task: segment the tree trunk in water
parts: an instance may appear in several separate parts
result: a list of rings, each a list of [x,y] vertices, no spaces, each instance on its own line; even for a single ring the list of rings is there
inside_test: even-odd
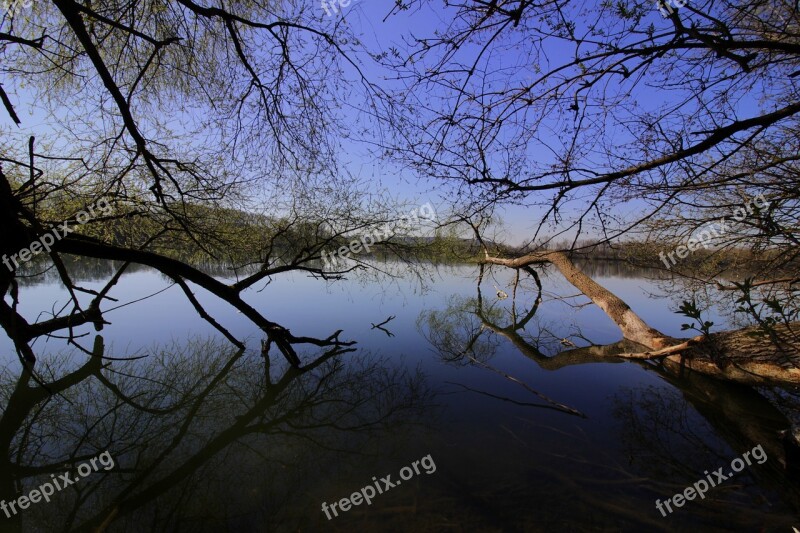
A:
[[[663,366],[679,373],[683,367],[714,377],[749,384],[756,384],[773,381],[800,383],[800,348],[796,343],[788,342],[778,347],[767,338],[758,335],[758,327],[753,327],[711,334],[707,339],[701,336],[690,339],[674,339],[651,327],[632,311],[626,303],[586,275],[562,252],[543,251],[531,253],[515,259],[509,259],[486,256],[481,262],[485,264],[493,264],[519,269],[536,263],[551,263],[563,274],[568,281],[596,304],[615,322],[622,332],[624,338],[647,348],[652,351],[617,353],[617,348],[606,353],[589,350],[597,356],[645,359],[662,358]],[[775,327],[775,333],[781,338],[793,338],[793,332],[800,328],[800,323],[793,323],[788,327],[784,325]],[[586,348],[578,348],[575,352],[584,358],[588,353]]]
[[[653,350],[657,350],[675,344],[676,340],[647,325],[625,302],[585,274],[562,252],[535,252],[516,259],[504,259],[487,256],[482,262],[501,265],[513,268],[519,268],[535,263],[549,262],[555,266],[569,282],[589,298],[615,322],[622,332],[624,338],[645,346]]]

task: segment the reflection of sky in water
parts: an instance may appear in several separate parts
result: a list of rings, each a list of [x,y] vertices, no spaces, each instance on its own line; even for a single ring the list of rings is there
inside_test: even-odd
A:
[[[379,284],[352,279],[327,283],[299,273],[284,274],[273,279],[269,285],[259,284],[246,293],[246,300],[269,318],[288,328],[296,335],[326,337],[336,329],[343,329],[343,338],[357,340],[360,347],[389,350],[423,360],[430,359],[420,354],[429,351],[426,341],[419,336],[415,326],[417,318],[424,309],[444,309],[448,297],[455,295],[475,298],[476,268],[466,267],[441,268],[423,292],[415,280],[401,279]],[[215,333],[197,314],[178,287],[174,286],[149,299],[109,312],[106,318],[113,323],[102,332],[108,345],[113,344],[116,350],[135,350],[174,340],[182,341],[192,335]],[[682,317],[673,314],[674,303],[664,299],[650,298],[649,293],[659,293],[656,284],[643,278],[601,277],[596,280],[619,296],[648,322],[670,335],[687,336],[679,330]],[[597,343],[613,342],[620,339],[619,329],[595,306],[587,306],[577,311],[556,301],[540,306],[537,319],[555,333],[567,336],[578,326],[583,334]],[[160,291],[170,284],[162,275],[151,271],[141,270],[124,275],[111,294],[119,303],[105,303],[105,308],[116,307]],[[58,285],[48,283],[21,288],[20,312],[32,321],[36,313],[60,308],[67,300],[67,293]],[[259,338],[258,330],[234,309],[193,286],[199,299],[213,316],[236,336]],[[573,295],[578,292],[555,273],[548,273],[543,279],[545,294]],[[498,279],[509,294],[512,274],[499,270],[484,282],[484,297],[488,303],[493,300]],[[387,326],[396,336],[390,339],[369,325],[386,319],[390,314],[397,317]],[[527,309],[535,293],[520,289],[518,295],[519,308]],[[10,344],[4,337],[0,343],[4,359],[9,355]],[[100,289],[101,281],[85,281],[80,284],[89,289]],[[58,349],[58,342],[50,340],[48,350]],[[712,317],[718,326],[724,324],[718,317]],[[87,295],[81,295],[82,301],[89,301]],[[90,326],[80,331],[94,331]],[[37,342],[36,352],[43,351]],[[510,299],[502,304],[509,306]]]
[[[325,526],[346,528],[351,516],[373,523],[395,499],[410,496],[400,490],[365,510],[338,518],[336,524],[316,523],[320,500],[346,497],[376,474],[388,473],[425,454],[432,454],[439,468],[436,474],[419,478],[414,486],[443,509],[451,506],[481,523],[512,530],[590,523],[623,530],[644,525],[655,529],[665,524],[652,506],[656,497],[666,498],[701,476],[702,470],[719,466],[739,454],[747,442],[724,431],[726,414],[699,414],[683,392],[634,362],[604,362],[570,366],[554,371],[543,370],[503,338],[496,339],[497,349],[487,362],[553,400],[583,412],[587,419],[527,404],[544,402],[526,389],[483,367],[444,363],[416,325],[423,311],[444,310],[452,297],[475,298],[475,269],[471,267],[442,268],[425,292],[412,280],[395,280],[383,286],[354,279],[330,284],[299,274],[280,275],[260,292],[251,289],[245,298],[269,319],[289,328],[295,335],[325,337],[342,328],[342,340],[355,340],[360,353],[370,353],[411,369],[419,367],[439,396],[435,428],[421,429],[409,444],[402,435],[382,434],[378,448],[401,449],[390,456],[373,456],[362,461],[343,460],[339,469],[308,483],[307,492],[287,514]],[[149,299],[108,313],[112,325],[103,332],[109,355],[120,357],[198,335],[214,334],[209,325],[200,318],[176,286]],[[619,341],[619,331],[595,305],[575,309],[553,299],[553,294],[570,295],[578,293],[554,272],[543,276],[545,301],[526,331],[534,334],[538,323],[559,338],[579,332],[599,344]],[[681,336],[680,325],[685,319],[671,312],[672,301],[646,296],[659,290],[647,279],[600,274],[596,280],[623,299],[648,322],[670,335]],[[170,284],[162,276],[142,269],[125,276],[111,294],[121,305],[156,292]],[[250,338],[250,346],[258,346],[258,331],[233,309],[198,290],[197,295],[214,317],[239,338]],[[706,512],[717,513],[748,497],[740,485],[739,492],[718,492],[721,502],[709,512],[705,503],[685,506],[672,520],[685,524],[703,523]],[[21,310],[29,318],[34,310],[51,309],[56,294],[62,306],[66,295],[47,283],[23,288]],[[509,310],[511,299],[497,301],[495,286],[511,294],[512,273],[500,270],[485,279],[482,292],[485,303]],[[589,512],[612,497],[622,505],[647,518],[621,518],[607,508]],[[64,341],[39,339],[34,347],[37,354],[61,348]],[[521,288],[518,292],[518,308],[527,310],[536,294]],[[5,338],[0,346],[11,371],[18,364]],[[246,514],[253,503],[233,489],[232,497]],[[521,524],[510,516],[528,516],[533,509],[543,522]],[[263,478],[232,482],[244,493],[251,484],[264,483]],[[392,315],[397,317],[385,326],[394,336],[370,327]],[[750,524],[745,505],[729,518]],[[753,402],[742,400],[738,417],[746,418]],[[748,488],[753,481],[745,471],[736,480]],[[399,524],[411,528],[420,517],[407,516]],[[100,282],[82,282],[86,288],[100,288]],[[670,466],[671,462],[684,463],[685,472]],[[93,329],[81,329],[92,334],[82,342],[90,347]],[[739,394],[714,389],[715,394]],[[344,354],[344,362],[356,354]],[[491,509],[487,516],[480,506]],[[497,323],[508,325],[507,317]]]

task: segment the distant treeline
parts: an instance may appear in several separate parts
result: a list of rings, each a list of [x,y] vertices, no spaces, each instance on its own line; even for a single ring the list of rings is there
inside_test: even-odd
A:
[[[686,245],[686,241],[664,242],[646,242],[631,240],[611,244],[594,240],[580,240],[575,242],[564,240],[558,242],[552,241],[534,249],[543,250],[571,250],[574,258],[583,261],[616,261],[625,262],[635,266],[686,272],[693,271],[731,272],[752,270],[757,264],[766,264],[776,259],[779,252],[768,250],[755,250],[743,247],[706,248],[699,246],[683,258],[677,259],[674,264],[667,259],[668,255],[680,247]],[[532,251],[534,248],[515,249],[516,253]]]
[[[187,227],[174,226],[173,218],[157,209],[111,198],[110,202],[114,207],[113,218],[75,227],[76,232],[102,239],[106,243],[129,247],[138,247],[149,241],[146,249],[195,264],[237,266],[249,265],[255,268],[266,259],[274,266],[290,263],[298,258],[319,256],[321,251],[331,253],[371,232],[369,228],[340,235],[331,233],[336,221],[302,220],[249,213],[238,209],[194,204],[176,204],[168,208],[179,212]],[[514,247],[491,241],[482,242],[492,255],[511,257],[538,250],[569,251],[576,261],[620,261],[639,267],[668,268],[662,258],[686,242],[645,242],[632,240],[613,243],[584,239],[576,241],[543,239],[540,244],[524,247]],[[474,262],[483,255],[482,245],[475,238],[462,238],[452,226],[424,236],[400,232],[391,236],[358,255],[363,259],[423,261],[444,264]],[[683,271],[709,269],[716,271],[746,269],[756,263],[763,264],[774,259],[771,251],[729,247],[721,249],[699,247],[680,260],[676,267]],[[38,205],[40,210],[46,210],[54,224],[67,213],[77,212],[84,206],[80,199],[54,195]]]

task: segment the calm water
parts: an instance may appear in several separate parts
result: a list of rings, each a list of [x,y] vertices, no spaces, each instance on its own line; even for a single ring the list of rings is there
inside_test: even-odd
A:
[[[423,288],[413,276],[388,280],[349,280],[328,284],[296,273],[249,290],[246,300],[296,335],[324,337],[342,329],[341,339],[356,341],[351,351],[332,357],[305,374],[289,370],[275,349],[267,361],[261,356],[258,331],[239,314],[197,290],[197,296],[235,336],[248,340],[249,350],[238,354],[196,313],[177,287],[155,272],[140,270],[126,274],[112,293],[120,307],[106,316],[113,323],[102,331],[106,357],[139,359],[99,363],[60,339],[38,340],[34,347],[40,359],[36,370],[60,392],[46,400],[25,377],[7,339],[2,340],[2,395],[0,496],[8,502],[66,473],[75,479],[77,467],[106,451],[115,464],[108,470],[99,462],[78,481],[0,522],[9,531],[105,530],[110,531],[578,531],[706,530],[787,531],[800,524],[798,486],[785,475],[777,433],[787,420],[755,391],[697,376],[675,377],[652,365],[614,360],[599,362],[560,343],[566,337],[579,346],[620,341],[619,331],[597,308],[571,296],[578,292],[552,273],[543,273],[542,303],[533,282],[524,279],[514,299],[498,297],[497,290],[512,294],[510,272],[497,271],[485,278],[479,296],[474,266],[430,270]],[[682,336],[674,302],[656,297],[661,287],[641,273],[608,264],[594,270],[595,279],[628,302],[643,318],[669,335]],[[655,499],[665,500],[760,444],[768,460],[751,466],[665,517],[655,508]],[[35,279],[22,287],[22,313],[31,318],[61,308],[67,297],[51,279]],[[384,493],[328,519],[322,509],[378,482]],[[72,267],[85,288],[99,288],[112,273],[110,264]],[[86,327],[78,343],[91,350],[97,333]],[[310,346],[300,356],[306,364],[323,352]],[[382,330],[371,327],[393,316]],[[393,489],[379,482],[389,474]]]

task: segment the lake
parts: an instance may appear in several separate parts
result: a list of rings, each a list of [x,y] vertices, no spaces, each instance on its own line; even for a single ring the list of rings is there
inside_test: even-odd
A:
[[[196,296],[235,337],[247,340],[248,350],[239,352],[198,315],[179,288],[154,270],[138,269],[125,274],[114,291],[102,338],[106,365],[60,338],[35,341],[38,377],[59,389],[54,396],[39,395],[5,336],[2,342],[2,461],[0,489],[5,502],[35,490],[53,494],[0,517],[8,531],[304,531],[640,531],[644,530],[787,531],[799,525],[800,489],[784,468],[779,433],[788,421],[765,397],[791,400],[794,391],[764,388],[760,391],[695,375],[675,375],[652,363],[595,358],[572,347],[615,343],[622,338],[616,325],[550,268],[542,272],[542,293],[530,279],[522,279],[514,297],[513,272],[497,269],[485,274],[479,295],[477,266],[422,266],[417,277],[389,264],[396,277],[367,275],[330,283],[298,273],[282,275],[247,291],[246,301],[297,336],[324,338],[341,329],[340,339],[356,343],[304,373],[290,369],[274,346],[265,360],[259,331],[240,314],[197,289]],[[674,313],[677,304],[654,274],[611,263],[584,264],[585,269],[653,326],[670,335],[690,336],[679,327],[688,319]],[[31,319],[58,311],[68,296],[50,273],[22,284],[20,312]],[[656,506],[723,467],[728,477],[699,496],[662,512]],[[113,273],[113,263],[72,264],[72,272],[85,288],[98,289]],[[88,327],[76,330],[77,343],[91,353],[97,332]],[[298,354],[306,365],[325,351],[310,345]],[[717,329],[731,325],[730,318],[717,309],[709,314]],[[731,462],[749,452],[748,464],[734,474]],[[74,481],[68,486],[52,487],[65,474]]]

